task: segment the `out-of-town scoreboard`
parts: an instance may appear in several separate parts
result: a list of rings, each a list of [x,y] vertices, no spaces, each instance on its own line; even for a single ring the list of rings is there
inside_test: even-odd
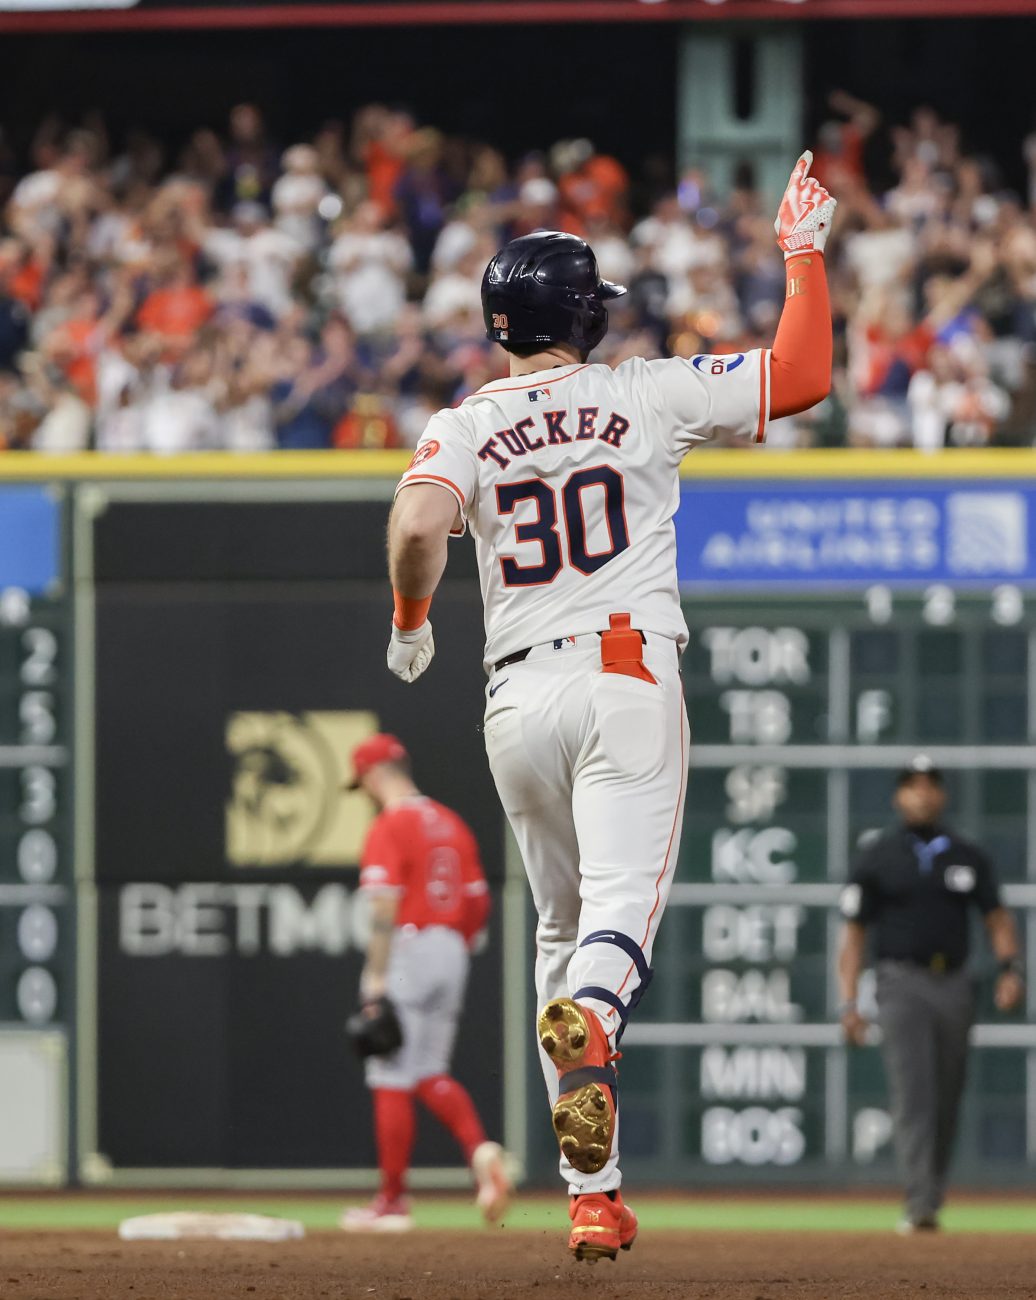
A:
[[[65,1166],[64,1144],[29,1124],[13,1125],[14,1109],[26,1090],[64,1111],[63,1087],[74,1006],[74,919],[71,842],[71,595],[67,578],[64,505],[61,494],[38,486],[0,486],[0,1107],[13,1127],[1,1161],[7,1176],[47,1182],[61,1181]]]
[[[62,509],[59,501],[40,488],[0,488],[0,1022],[37,1029],[65,1024],[71,1019],[71,991],[61,954],[71,946],[70,761],[70,599],[62,557]]]
[[[844,1047],[838,1027],[835,964],[840,889],[859,849],[894,821],[890,803],[895,772],[921,751],[947,771],[952,823],[990,853],[1032,950],[1036,927],[1036,608],[1036,495],[1019,482],[703,481],[687,484],[678,527],[682,587],[691,637],[683,668],[692,727],[691,773],[680,860],[655,959],[656,979],[625,1039],[623,1139],[644,1174],[732,1177],[831,1176],[833,1165],[887,1181],[891,1171],[890,1122],[878,1051]],[[996,967],[977,933],[973,965],[982,990],[958,1169],[998,1180],[1021,1178],[1036,1149],[1036,1032],[1024,1015],[997,1017],[989,993]]]

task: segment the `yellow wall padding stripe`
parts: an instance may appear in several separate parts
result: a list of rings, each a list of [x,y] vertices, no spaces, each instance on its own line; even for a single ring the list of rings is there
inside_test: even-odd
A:
[[[193,453],[163,457],[148,455],[111,455],[89,452],[64,457],[31,452],[0,452],[0,481],[43,481],[93,479],[193,480],[206,479],[381,479],[396,482],[409,462],[409,451],[300,451],[257,454]],[[950,450],[932,455],[906,450],[884,451],[832,449],[814,450],[763,451],[748,449],[697,450],[684,460],[680,476],[690,481],[811,479],[841,482],[910,479],[1036,479],[1036,450],[1027,448],[975,449]]]

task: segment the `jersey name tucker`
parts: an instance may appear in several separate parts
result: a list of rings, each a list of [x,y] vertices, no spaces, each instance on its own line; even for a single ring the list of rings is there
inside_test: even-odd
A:
[[[513,459],[548,446],[559,446],[583,441],[600,440],[620,450],[623,440],[630,431],[631,421],[614,410],[602,421],[598,406],[587,406],[576,409],[570,425],[570,411],[566,409],[544,411],[538,418],[530,416],[517,421],[513,428],[498,430],[477,452],[480,462],[493,462],[499,469],[506,469]]]

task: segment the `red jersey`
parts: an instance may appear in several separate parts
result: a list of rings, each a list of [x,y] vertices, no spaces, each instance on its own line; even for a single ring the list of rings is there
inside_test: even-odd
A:
[[[456,813],[427,797],[419,796],[391,805],[377,816],[367,835],[362,855],[360,887],[395,889],[401,896],[395,922],[397,927],[411,925],[419,929],[439,925],[455,929],[469,941],[483,928],[489,912],[489,895],[474,834]]]

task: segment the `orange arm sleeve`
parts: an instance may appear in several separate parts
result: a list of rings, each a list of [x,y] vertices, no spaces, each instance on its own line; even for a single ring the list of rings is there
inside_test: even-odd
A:
[[[786,264],[787,284],[786,299],[776,333],[771,356],[771,387],[770,418],[777,418],[809,409],[828,395],[831,385],[832,359],[832,325],[830,304],[823,255],[812,252],[791,258]]]

